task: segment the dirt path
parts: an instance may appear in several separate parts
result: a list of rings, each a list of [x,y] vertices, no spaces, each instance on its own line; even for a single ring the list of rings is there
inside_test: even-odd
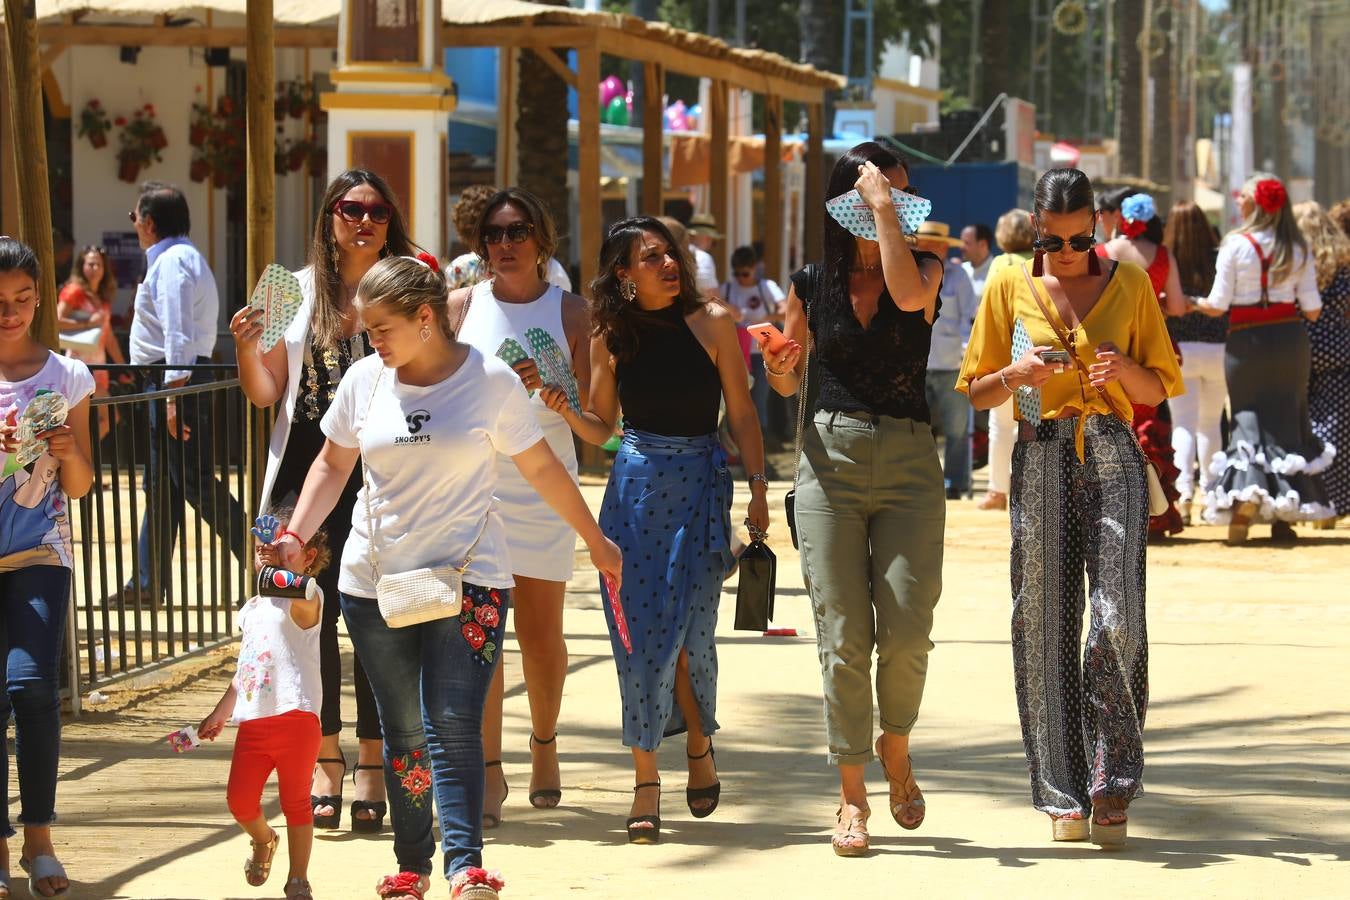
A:
[[[1223,547],[1218,529],[1198,528],[1149,553],[1152,701],[1146,733],[1148,794],[1131,808],[1131,849],[1118,855],[1049,842],[1047,821],[1030,809],[1010,675],[1006,515],[977,512],[969,501],[949,503],[944,595],[938,611],[924,713],[913,737],[915,767],[929,800],[929,818],[920,832],[902,832],[885,813],[885,782],[872,767],[874,854],[867,860],[836,860],[827,844],[837,782],[824,762],[819,680],[809,614],[796,561],[780,524],[779,623],[799,628],[799,638],[767,638],[730,630],[735,592],[725,594],[721,627],[718,761],[724,786],[722,805],[713,818],[695,822],[684,807],[683,742],[663,747],[666,831],[658,847],[628,847],[622,834],[633,776],[617,734],[618,690],[592,575],[581,569],[565,616],[571,663],[559,742],[563,755],[564,806],[550,813],[528,807],[528,721],[517,656],[509,652],[505,770],[512,787],[503,827],[489,838],[485,860],[507,876],[507,899],[563,897],[734,898],[901,895],[1022,897],[1062,890],[1181,896],[1342,895],[1350,878],[1350,653],[1350,529],[1305,533],[1300,547],[1276,549],[1262,539],[1241,550]],[[64,734],[58,842],[75,882],[75,898],[279,898],[286,865],[283,847],[268,889],[248,888],[239,872],[248,844],[232,824],[223,800],[230,738],[179,758],[166,750],[162,736],[208,712],[233,669],[227,654],[149,690],[116,692],[108,706],[67,725]],[[344,831],[318,837],[311,880],[320,899],[373,897],[373,882],[392,868],[392,835],[358,839]],[[275,797],[269,788],[267,809],[281,827]],[[11,780],[11,811],[18,814],[17,788]],[[443,881],[428,896],[446,896]]]

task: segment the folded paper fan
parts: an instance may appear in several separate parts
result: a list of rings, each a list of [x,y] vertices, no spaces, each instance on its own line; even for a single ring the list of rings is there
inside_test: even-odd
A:
[[[530,343],[541,377],[545,384],[562,388],[566,392],[569,404],[576,413],[580,413],[579,391],[575,376],[562,351],[551,334],[543,329],[535,327],[526,330],[526,339]]]
[[[521,361],[530,358],[520,343],[513,338],[506,338],[499,347],[495,355],[509,366],[513,366]],[[533,391],[527,391],[533,397]]]
[[[1039,424],[1041,417],[1041,397],[1039,389],[1024,387],[1012,392],[1021,420],[1033,424]],[[1034,346],[1022,319],[1017,319],[1014,326],[1011,344],[1011,358],[1015,360],[1019,359]]]
[[[46,440],[38,438],[38,435],[64,424],[69,412],[69,402],[62,394],[50,391],[38,391],[17,421],[17,430],[15,436],[19,445],[14,455],[17,465],[23,467],[34,461],[46,451],[48,444]]]
[[[856,189],[825,202],[827,210],[836,221],[853,235],[872,241],[877,241],[877,231],[873,211]],[[892,203],[904,233],[911,234],[915,233],[931,212],[931,201],[891,188]]]
[[[264,311],[262,336],[260,340],[260,347],[265,352],[271,350],[282,338],[298,312],[302,303],[302,295],[299,281],[293,274],[280,265],[273,263],[264,269],[249,301],[250,306]]]

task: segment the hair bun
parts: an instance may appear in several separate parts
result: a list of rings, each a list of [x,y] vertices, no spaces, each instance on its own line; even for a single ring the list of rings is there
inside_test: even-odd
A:
[[[419,251],[414,258],[428,267],[434,272],[440,274],[440,267],[438,259],[434,255],[424,251]]]

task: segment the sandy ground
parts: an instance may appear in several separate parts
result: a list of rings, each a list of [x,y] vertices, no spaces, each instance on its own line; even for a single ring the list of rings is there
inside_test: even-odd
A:
[[[1311,531],[1295,549],[1270,546],[1261,527],[1250,547],[1226,548],[1217,529],[1197,527],[1149,553],[1152,700],[1147,729],[1147,794],[1132,807],[1130,849],[1109,855],[1086,845],[1051,844],[1047,819],[1031,810],[1011,680],[1006,515],[949,502],[944,594],[937,615],[924,714],[912,737],[916,770],[930,811],[922,830],[904,833],[885,813],[885,781],[872,766],[873,852],[869,859],[837,860],[828,847],[838,781],[824,761],[819,678],[809,616],[796,558],[779,524],[779,623],[800,629],[796,639],[731,631],[734,587],[727,590],[719,634],[721,670],[717,749],[724,799],[713,818],[695,822],[684,807],[683,741],[663,747],[665,832],[659,846],[627,847],[622,828],[633,782],[629,755],[617,739],[618,691],[593,576],[583,568],[571,587],[565,624],[571,657],[559,742],[563,757],[563,806],[549,813],[528,807],[527,707],[516,654],[508,651],[505,770],[512,788],[501,829],[489,834],[485,862],[506,874],[508,898],[895,896],[1031,896],[1053,891],[1190,896],[1344,895],[1350,880],[1350,602],[1350,529]],[[181,668],[153,687],[127,688],[65,727],[57,838],[78,898],[280,898],[286,870],[284,843],[268,887],[248,888],[240,870],[248,845],[227,813],[223,795],[232,735],[180,758],[167,750],[163,736],[207,713],[233,670],[227,650]],[[373,882],[393,869],[392,834],[360,838],[341,830],[318,835],[310,874],[318,898],[373,897]],[[264,808],[282,828],[273,789]],[[17,814],[17,786],[10,780],[10,809]],[[447,895],[439,879],[429,896]],[[777,484],[770,509],[781,510]],[[594,507],[601,489],[586,488]]]

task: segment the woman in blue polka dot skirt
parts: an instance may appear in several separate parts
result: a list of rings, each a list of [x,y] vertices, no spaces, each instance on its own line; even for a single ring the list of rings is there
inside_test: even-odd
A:
[[[624,549],[623,598],[632,652],[625,648],[608,601],[606,607],[623,704],[623,743],[632,749],[637,784],[627,829],[630,843],[654,843],[660,836],[660,783],[656,751],[663,737],[685,733],[689,772],[686,799],[692,816],[711,815],[721,797],[711,740],[715,731],[717,663],[714,635],[723,574],[731,563],[729,514],[733,488],[716,432],[720,404],[724,396],[728,418],[750,478],[749,525],[768,529],[762,438],[733,321],[726,310],[699,297],[688,258],[662,223],[648,216],[622,220],[611,228],[601,249],[600,275],[592,285],[592,384],[585,413],[574,413],[560,390],[545,389],[545,400],[582,438],[599,445],[610,439],[622,407],[625,425],[623,441],[614,462],[599,521],[604,533]]]

